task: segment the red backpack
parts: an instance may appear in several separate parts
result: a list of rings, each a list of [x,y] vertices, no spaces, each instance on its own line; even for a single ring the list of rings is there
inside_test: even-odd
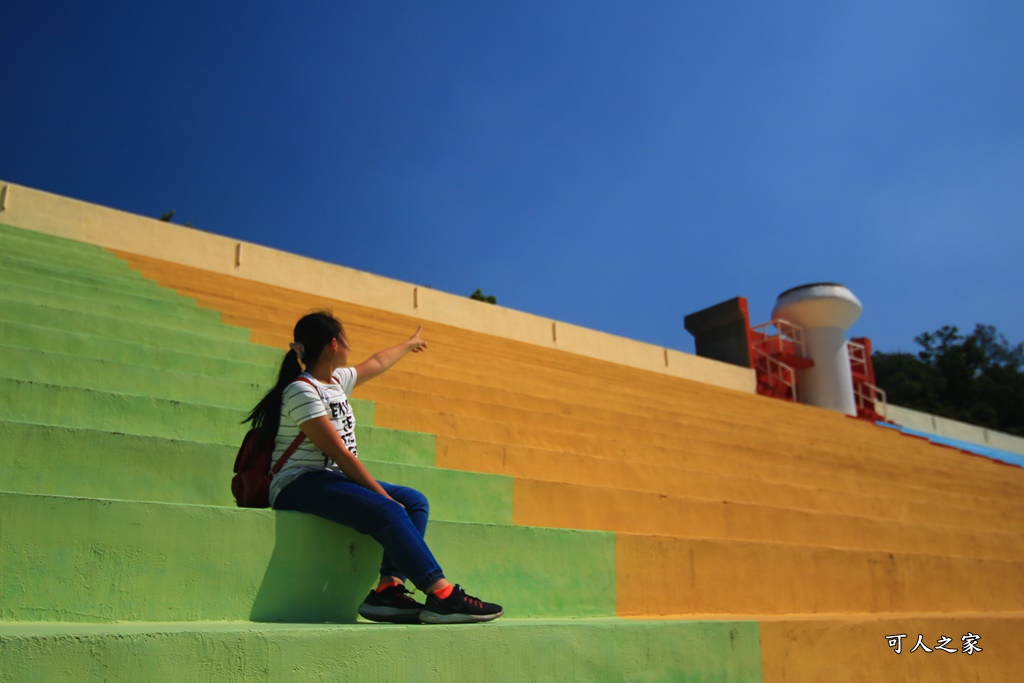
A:
[[[305,438],[305,434],[301,430],[271,470],[270,464],[274,445],[274,439],[267,440],[262,438],[261,428],[252,428],[246,433],[235,460],[231,488],[238,507],[255,508],[269,508],[269,488],[272,477],[281,469]],[[299,376],[298,381],[304,381],[315,387],[311,381]]]

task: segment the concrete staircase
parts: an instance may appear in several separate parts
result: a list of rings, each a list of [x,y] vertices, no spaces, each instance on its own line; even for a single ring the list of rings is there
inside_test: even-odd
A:
[[[234,509],[227,484],[245,413],[273,380],[296,318],[314,308],[330,308],[344,321],[356,361],[411,334],[419,321],[397,314],[8,227],[0,227],[0,436],[4,437],[0,475],[0,573],[3,577],[0,680],[486,680],[1005,680],[1024,665],[1017,643],[1024,634],[1024,473],[821,410],[772,400],[433,323],[423,330],[432,347],[356,392],[360,453],[377,478],[415,485],[430,496],[434,518],[428,539],[450,576],[481,596],[504,603],[507,617],[479,627],[388,626],[354,622],[354,609],[371,584],[380,553],[370,539],[303,514]],[[968,632],[981,635],[978,654],[908,653],[920,633],[931,648],[942,634],[959,641]],[[885,636],[907,632],[910,640],[897,656]]]
[[[433,515],[429,541],[451,576],[476,593],[507,604],[507,618],[481,627],[409,627],[356,623],[355,609],[374,580],[380,552],[373,540],[307,515],[235,508],[229,492],[231,465],[244,428],[239,423],[275,375],[282,351],[250,342],[250,330],[221,322],[221,315],[140,276],[119,258],[99,248],[4,226],[0,228],[0,436],[3,446],[0,468],[0,681],[101,680],[516,680],[617,678],[640,668],[652,644],[682,655],[644,676],[666,681],[682,670],[738,680],[760,669],[756,624],[670,622],[654,624],[616,619],[615,534],[606,531],[545,528],[513,524],[513,479],[503,475],[439,469],[435,464],[435,435],[376,426],[373,402],[355,399],[361,453],[376,477],[414,485],[429,494]]]

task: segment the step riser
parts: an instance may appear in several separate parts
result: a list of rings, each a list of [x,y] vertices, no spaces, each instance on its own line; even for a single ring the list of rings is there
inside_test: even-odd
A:
[[[579,432],[613,438],[623,428],[641,425],[648,444],[676,446],[680,438],[695,439],[706,442],[728,442],[741,436],[744,443],[752,442],[766,449],[806,451],[823,460],[843,461],[848,458],[851,445],[860,445],[846,436],[822,434],[749,420],[737,409],[736,419],[728,420],[728,412],[723,411],[715,417],[685,415],[680,409],[661,415],[625,402],[620,405],[601,405],[591,396],[581,393],[572,394],[563,399],[553,399],[544,392],[543,398],[529,393],[519,394],[519,398],[530,399],[527,406],[510,399],[515,393],[488,385],[488,377],[480,376],[472,383],[454,380],[450,376],[427,373],[428,364],[423,363],[392,373],[367,387],[367,395],[380,402],[431,412],[454,412],[461,416],[478,419],[499,417],[508,422],[526,422],[542,427],[556,417],[562,431]],[[961,472],[963,463],[936,460],[932,458],[906,464],[905,468]],[[874,444],[880,441],[906,446],[912,445],[874,426],[858,424],[853,425],[868,430]],[[883,454],[867,452],[861,455],[864,462],[877,462],[880,467],[895,465]],[[923,444],[920,452],[934,456],[942,451]],[[495,416],[494,406],[503,406]]]
[[[0,524],[4,534],[0,554],[0,600],[3,621],[75,621],[80,622],[240,620],[316,623],[353,621],[356,607],[374,580],[381,552],[374,541],[340,525],[298,513],[0,494]],[[426,539],[449,576],[476,593],[507,605],[509,614],[519,617],[615,616],[615,541],[611,534],[432,521]]]
[[[27,228],[17,227],[0,221],[0,238],[5,242],[16,245],[32,246],[38,252],[46,252],[52,250],[69,253],[79,253],[87,256],[106,250],[94,244],[63,237],[59,237]]]
[[[242,422],[249,410],[175,401],[150,396],[121,394],[0,378],[0,420],[140,435],[197,442],[233,445],[237,448],[247,428]],[[359,443],[371,451],[394,452],[397,457],[408,458],[399,461],[433,464],[435,441],[432,435],[375,428],[371,426],[374,420],[374,406],[365,402],[353,400]]]
[[[220,320],[220,314],[212,309],[198,307],[194,299],[183,297],[144,278],[134,276],[130,279],[119,278],[113,279],[99,275],[90,275],[77,270],[64,270],[55,268],[47,264],[34,264],[19,260],[4,260],[0,255],[0,282],[54,291],[73,291],[78,296],[107,299],[115,303],[142,302],[163,305],[191,306],[199,310],[209,311],[211,319]]]
[[[642,430],[634,432],[636,439],[630,439],[628,426],[623,427],[617,440],[576,432],[522,426],[386,404],[377,404],[377,424],[398,429],[417,431],[430,431],[440,436],[467,440],[514,444],[530,448],[583,454],[612,459],[621,457],[624,452],[647,461],[667,464],[688,462],[691,458],[691,449],[700,445],[695,441],[678,439],[675,446],[644,444]],[[982,484],[962,481],[952,475],[916,473],[894,465],[886,476],[913,474],[914,480],[941,486],[957,486],[960,491],[981,496],[1008,495],[1017,489],[1017,483],[997,480]],[[721,457],[722,449],[741,448],[756,453],[760,448],[769,462],[787,462],[801,465],[797,444],[788,449],[773,449],[761,443],[754,434],[739,435],[730,442],[721,443],[705,453],[709,458]],[[843,466],[811,460],[812,450],[804,446],[808,458],[807,465],[839,477],[863,469],[857,461]]]
[[[13,239],[2,234],[3,248],[2,260],[21,263],[31,267],[48,268],[58,272],[74,272],[102,277],[115,281],[140,281],[144,278],[109,251],[97,246],[79,244],[72,249],[62,248],[55,243],[41,244],[34,243],[30,240]]]
[[[0,490],[25,493],[234,507],[235,503],[229,488],[236,448],[110,433],[0,422],[0,443],[5,443],[5,451],[0,457]],[[512,479],[505,477],[475,473],[437,470],[431,467],[379,460],[363,457],[364,464],[376,478],[419,489],[431,500],[431,517],[442,520],[497,524],[512,524]],[[397,457],[391,453],[383,453],[384,457]]]
[[[630,477],[636,471],[636,480],[647,481],[650,477],[672,479],[695,470],[698,476],[707,473],[735,481],[749,479],[753,472],[759,477],[761,495],[768,496],[778,489],[793,486],[824,492],[838,499],[853,497],[888,497],[896,504],[905,501],[909,504],[931,505],[945,498],[950,508],[988,515],[990,511],[1013,517],[1024,514],[1024,507],[1005,501],[917,487],[891,480],[869,478],[870,473],[848,474],[841,477],[763,461],[734,449],[722,449],[713,457],[700,457],[688,450],[686,462],[667,464],[668,457],[659,465],[637,458],[641,453],[631,452],[628,459],[598,458],[588,454],[543,450],[492,442],[476,441],[440,436],[437,442],[437,466],[552,481],[563,481],[568,471],[577,483],[598,485],[616,480],[625,488],[630,488]],[[663,477],[659,476],[662,471],[669,472]]]
[[[446,468],[490,473],[549,482],[565,482],[573,485],[607,487],[662,494],[792,508],[806,511],[868,516],[903,523],[925,520],[930,524],[976,529],[981,528],[1014,532],[1020,529],[1019,516],[993,507],[989,501],[977,500],[965,501],[976,507],[959,507],[946,501],[950,497],[932,493],[927,503],[908,500],[904,489],[892,487],[868,495],[844,489],[826,488],[835,485],[835,478],[824,478],[813,487],[797,485],[785,476],[767,477],[763,467],[758,472],[760,479],[749,478],[750,471],[736,474],[679,467],[638,464],[628,460],[601,459],[574,454],[533,451],[480,442],[462,443],[442,437],[437,444],[437,466]]]
[[[553,526],[562,528],[597,529],[629,533],[714,539],[728,539],[914,553],[940,553],[944,555],[1008,560],[1024,562],[1024,535],[1017,533],[971,530],[937,526],[926,518],[903,524],[872,517],[842,515],[728,501],[675,497],[614,489],[574,486],[559,483],[518,480],[515,489],[515,523],[521,525]]]
[[[7,322],[0,325],[0,345],[31,350],[42,354],[53,353],[95,360],[111,360],[164,372],[181,372],[245,383],[254,382],[268,387],[276,380],[280,362],[275,364],[245,362],[221,356],[199,354],[200,348],[193,352],[181,351],[101,337],[79,331],[72,331],[20,323]]]
[[[0,320],[4,323],[18,323],[40,327],[50,327],[73,331],[84,331],[96,336],[188,352],[222,356],[274,368],[279,366],[284,353],[249,343],[245,330],[226,328],[215,337],[152,324],[135,323],[127,326],[118,318],[64,311],[59,309],[0,300]]]
[[[178,303],[189,300],[131,270],[123,270],[109,260],[113,256],[105,252],[99,252],[94,258],[93,267],[82,267],[78,264],[51,263],[43,258],[23,258],[10,254],[0,254],[0,270],[10,274],[4,277],[14,278],[25,283],[52,283],[57,286],[84,286],[117,293],[121,295],[151,300],[155,302]]]
[[[40,353],[36,350],[0,345],[0,377],[10,379],[112,393],[126,393],[183,402],[195,401],[205,404],[248,411],[262,399],[269,387],[251,383],[236,382],[193,374],[163,372],[157,369],[116,362],[88,359],[66,355]]]
[[[216,315],[211,316],[209,311],[192,306],[142,300],[114,301],[115,297],[107,297],[103,291],[89,297],[80,290],[70,291],[49,291],[8,284],[3,298],[7,301],[50,308],[83,314],[117,318],[128,324],[152,324],[154,320],[174,329],[189,331],[218,337],[225,328]],[[237,332],[228,337],[238,338]]]
[[[957,558],[943,556],[845,550],[815,547],[618,534],[616,540],[619,616],[717,614],[750,615],[916,612],[924,613],[963,612],[1024,612],[1024,563]],[[666,591],[645,579],[651,576],[665,577],[674,590]]]
[[[680,452],[680,444],[685,443],[687,454],[702,447],[717,456],[723,446],[739,444],[793,457],[812,452],[817,461],[827,461],[826,448],[814,447],[806,435],[798,441],[782,442],[772,439],[753,426],[735,426],[729,434],[719,433],[705,427],[698,428],[692,425],[661,423],[639,417],[628,419],[621,415],[608,414],[604,420],[571,418],[552,407],[548,412],[539,409],[547,404],[542,402],[529,411],[512,409],[497,402],[487,403],[440,396],[440,390],[430,392],[430,383],[421,391],[404,391],[401,396],[384,394],[372,385],[365,394],[384,405],[385,415],[394,416],[396,426],[412,424],[412,411],[419,411],[423,421],[431,421],[434,414],[451,414],[465,429],[477,429],[473,434],[481,436],[481,429],[488,429],[510,439],[507,433],[521,425],[529,425],[528,433],[544,440],[547,447],[568,450],[573,442],[589,454],[599,454],[603,444],[625,451],[625,443],[636,445],[631,450]],[[960,479],[958,474],[942,473],[934,466],[926,474],[902,464],[883,461],[874,465],[866,458],[859,458],[855,464],[863,470],[870,468],[875,472],[906,473],[913,470],[916,481],[947,481]],[[844,460],[849,467],[848,450],[838,454],[836,460]],[[1005,484],[1002,479],[993,479],[993,486],[1002,488]],[[392,414],[390,406],[402,406]],[[706,443],[717,436],[719,443]],[[506,431],[498,431],[503,424]],[[830,466],[830,476],[835,470]],[[700,432],[700,439],[693,436]]]
[[[859,683],[865,681],[918,681],[924,683],[936,681],[1016,681],[1024,669],[1024,650],[1017,645],[1024,639],[1024,619],[1019,615],[1011,617],[973,613],[969,615],[958,614],[887,616],[877,618],[852,616],[823,620],[782,619],[762,622],[760,628],[764,682],[783,683],[787,681],[822,681]],[[965,654],[963,636],[969,634],[980,636],[976,644],[982,651]],[[899,654],[889,645],[887,636],[903,633]],[[936,649],[942,635],[952,640],[945,647],[957,651],[952,653]],[[919,648],[916,652],[918,636],[922,637],[923,647],[932,648],[932,652]]]

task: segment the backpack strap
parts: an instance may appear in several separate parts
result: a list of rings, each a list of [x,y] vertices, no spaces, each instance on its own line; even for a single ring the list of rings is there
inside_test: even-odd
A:
[[[275,464],[271,470],[271,475],[276,475],[301,444],[307,435],[299,429],[299,433]],[[305,382],[311,386],[317,388],[315,384],[309,379],[300,375],[296,380]]]

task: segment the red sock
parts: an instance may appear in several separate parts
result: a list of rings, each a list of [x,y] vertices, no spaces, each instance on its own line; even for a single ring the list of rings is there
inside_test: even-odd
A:
[[[401,581],[393,580],[392,582],[380,585],[376,588],[376,592],[380,593],[389,588],[396,586],[402,585]]]
[[[450,596],[454,589],[454,585],[449,584],[441,589],[436,590],[433,594],[438,598],[442,600],[446,599]]]

